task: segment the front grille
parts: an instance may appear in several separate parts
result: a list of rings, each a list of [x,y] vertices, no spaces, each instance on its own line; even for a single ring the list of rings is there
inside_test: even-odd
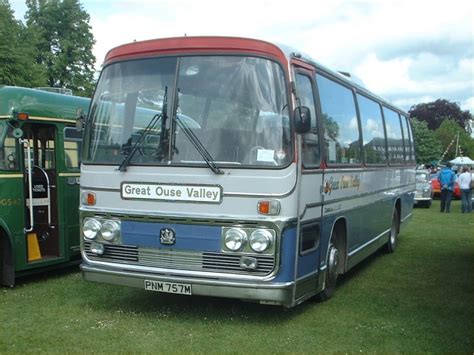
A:
[[[257,261],[257,268],[254,270],[245,270],[240,267],[240,255],[226,254],[228,253],[180,251],[153,249],[127,245],[122,245],[104,244],[104,254],[100,257],[90,251],[90,242],[84,242],[84,250],[89,260],[120,263],[123,264],[140,266],[183,270],[215,272],[245,275],[265,276],[271,273],[275,265],[275,260],[274,256],[262,255],[252,255]]]

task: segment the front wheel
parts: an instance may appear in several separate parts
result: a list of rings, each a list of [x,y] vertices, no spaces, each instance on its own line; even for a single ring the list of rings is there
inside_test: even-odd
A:
[[[392,222],[389,234],[389,239],[387,243],[386,249],[388,253],[393,253],[395,250],[397,245],[399,229],[399,214],[397,209],[395,209],[392,218]]]
[[[337,280],[339,272],[339,265],[341,258],[341,252],[337,246],[338,245],[336,232],[334,231],[329,245],[328,254],[325,273],[325,283],[324,288],[317,296],[320,301],[325,301],[332,297],[335,291],[336,287]]]

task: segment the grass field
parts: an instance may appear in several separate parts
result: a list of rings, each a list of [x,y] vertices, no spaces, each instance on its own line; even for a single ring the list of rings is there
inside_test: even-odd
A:
[[[394,352],[474,352],[474,215],[461,214],[459,200],[453,203],[451,214],[439,214],[439,200],[429,209],[416,209],[412,221],[401,233],[398,248],[394,254],[389,255],[379,252],[342,278],[334,298],[324,304],[310,301],[291,309],[260,305],[225,299],[165,295],[122,287],[89,283],[82,280],[77,268],[19,280],[15,289],[0,289],[0,352],[143,352],[357,352],[361,351]]]

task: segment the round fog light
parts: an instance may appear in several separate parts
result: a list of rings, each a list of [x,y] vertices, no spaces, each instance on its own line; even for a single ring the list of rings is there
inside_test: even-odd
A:
[[[101,243],[92,242],[90,246],[90,248],[91,252],[99,256],[104,254],[104,249],[105,251],[104,245],[100,244]]]
[[[250,246],[252,250],[258,253],[260,253],[268,249],[271,243],[272,235],[268,230],[262,229],[256,229],[251,235],[249,241]]]
[[[240,264],[241,268],[250,270],[254,270],[257,269],[258,263],[257,259],[253,257],[243,256],[242,256],[240,260]]]

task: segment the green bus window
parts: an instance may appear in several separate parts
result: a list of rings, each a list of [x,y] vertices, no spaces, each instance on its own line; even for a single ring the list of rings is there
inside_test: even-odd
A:
[[[81,144],[82,138],[82,133],[77,131],[75,128],[70,127],[66,127],[64,130],[64,143],[65,161],[65,165],[67,169],[77,170],[80,166],[81,161],[80,160]]]
[[[18,161],[18,156],[16,148],[16,139],[12,135],[12,128],[8,126],[6,122],[0,122],[0,170],[19,170]]]

